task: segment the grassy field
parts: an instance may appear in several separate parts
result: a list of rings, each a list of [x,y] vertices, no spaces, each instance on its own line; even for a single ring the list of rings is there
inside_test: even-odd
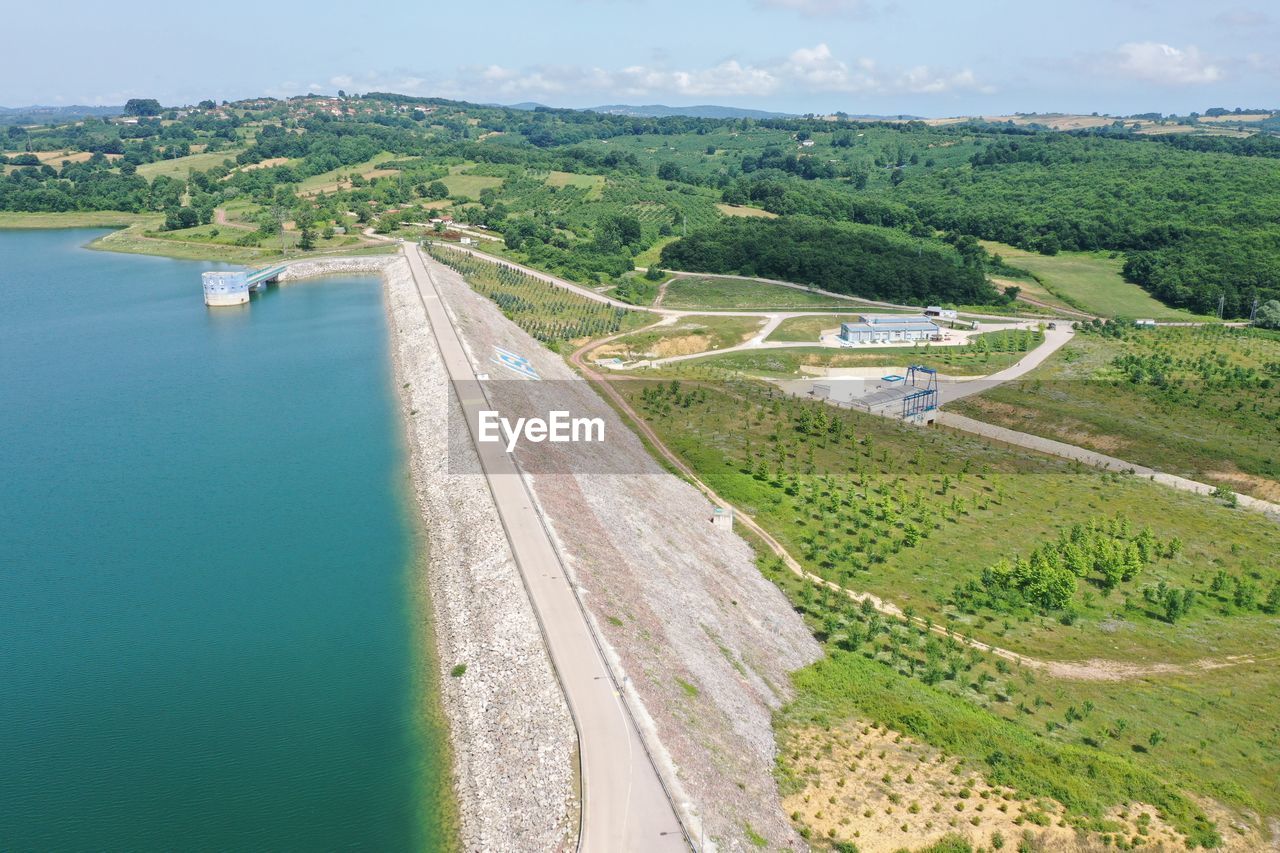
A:
[[[287,254],[282,254],[277,245],[258,247],[237,246],[219,242],[208,233],[217,226],[201,226],[183,231],[163,232],[164,236],[151,236],[147,226],[135,224],[98,238],[88,245],[90,249],[198,260],[204,260],[258,266],[285,259],[294,260],[306,257],[320,257],[326,254],[384,254],[396,251],[395,244],[364,246],[353,238],[349,241],[319,241],[318,250],[304,253],[296,249],[296,234],[289,236]],[[224,227],[223,233],[232,230]]]
[[[766,340],[774,342],[817,342],[824,331],[838,330],[842,322],[858,322],[859,318],[858,314],[827,314],[788,318],[783,321],[770,334]]]
[[[728,279],[709,277],[681,277],[671,280],[662,307],[686,310],[804,310],[829,308],[846,309],[857,303],[808,291],[760,281]]]
[[[359,174],[367,178],[390,176],[397,171],[378,168],[382,164],[397,157],[393,153],[381,152],[365,162],[342,167],[305,178],[298,186],[298,193],[303,196],[332,191],[350,186],[349,181],[338,179],[353,174]]]
[[[1179,309],[1169,308],[1151,296],[1139,286],[1125,281],[1121,275],[1123,260],[1119,255],[1111,258],[1110,253],[1063,252],[1049,256],[990,241],[981,241],[989,253],[998,254],[1011,266],[1025,269],[1033,274],[1045,291],[1069,305],[1084,311],[1106,317],[1151,318],[1159,320],[1182,321],[1205,319]],[[1017,281],[1013,282],[1033,294],[1036,288]]]
[[[1280,501],[1280,403],[1275,390],[1280,378],[1280,337],[1274,333],[1207,327],[1128,331],[1119,339],[1096,334],[1078,334],[1068,345],[1021,381],[954,404],[955,411],[999,425],[1079,445],[1129,461],[1267,499]]]
[[[747,340],[758,331],[764,321],[748,317],[716,316],[687,316],[674,324],[632,333],[593,351],[593,358],[604,358],[616,356],[629,361],[641,358],[659,358],[705,352],[737,345]]]
[[[121,228],[138,223],[148,228],[157,227],[163,222],[164,217],[159,214],[143,214],[120,211],[97,211],[54,213],[31,213],[0,211],[0,228],[11,229],[90,228],[102,227]]]
[[[588,190],[587,198],[591,200],[599,199],[603,194],[606,178],[602,175],[589,175],[557,171],[551,171],[546,179],[546,185],[554,187],[574,186]]]
[[[670,243],[680,239],[678,236],[673,236],[659,237],[654,244],[637,255],[634,262],[637,267],[647,268],[659,264],[662,249]]]
[[[465,172],[475,164],[464,164],[451,167],[450,174],[442,179],[452,197],[465,196],[474,199],[478,197],[481,191],[487,188],[499,188],[503,182],[502,178],[484,175],[469,174]]]
[[[1024,296],[1034,299],[1038,303],[1055,308],[1079,311],[1083,309],[1076,308],[1054,294],[1045,287],[1035,278],[1004,278],[993,276],[990,281],[1001,291],[1010,286],[1015,286],[1019,288]],[[1036,310],[1036,306],[1022,301],[1019,307],[1025,310]]]
[[[210,153],[199,153],[177,158],[146,163],[139,166],[136,172],[150,181],[161,175],[176,179],[185,180],[190,171],[204,171],[220,164],[229,159],[233,162],[242,149],[236,148]]]
[[[1272,555],[1280,552],[1280,529],[1246,512],[1140,480],[1003,448],[949,432],[914,429],[868,415],[789,398],[751,381],[700,380],[694,372],[678,382],[618,384],[663,438],[712,488],[752,515],[811,571],[845,587],[873,592],[940,626],[1048,660],[1105,659],[1112,662],[1085,665],[1120,681],[1072,681],[1011,664],[913,626],[895,623],[784,571],[771,557],[763,567],[801,607],[831,652],[828,660],[797,676],[798,707],[779,719],[830,724],[853,717],[883,722],[979,766],[994,782],[1062,802],[1070,813],[1099,828],[1105,808],[1134,799],[1155,804],[1169,821],[1196,840],[1212,841],[1198,809],[1168,783],[1269,815],[1280,815],[1280,784],[1267,774],[1248,773],[1247,766],[1273,766],[1280,758],[1280,726],[1260,710],[1275,695],[1276,675],[1256,676],[1280,650],[1274,617],[1231,594],[1238,587],[1263,596],[1278,583]],[[1022,607],[1002,614],[986,607],[956,606],[954,590],[998,563],[1057,541],[1075,525],[1107,524],[1123,516],[1135,536],[1146,527],[1159,543],[1181,540],[1172,557],[1161,553],[1129,580],[1105,590],[1092,574],[1081,578],[1066,609],[1045,611]],[[1171,623],[1149,599],[1161,585],[1197,590],[1195,606]],[[1205,672],[1195,662],[1234,655],[1251,656],[1238,666]],[[1175,670],[1126,677],[1122,666],[1167,663]],[[1218,571],[1230,580],[1216,593]]]

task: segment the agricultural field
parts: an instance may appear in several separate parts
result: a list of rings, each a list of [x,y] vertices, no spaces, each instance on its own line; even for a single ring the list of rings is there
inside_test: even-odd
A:
[[[602,175],[585,175],[553,170],[547,174],[546,184],[551,187],[561,187],[572,186],[587,190],[587,200],[597,200],[602,196],[606,178]]]
[[[303,196],[334,192],[352,187],[350,176],[359,175],[366,179],[378,177],[385,177],[395,174],[397,170],[382,168],[382,164],[394,159],[395,155],[388,152],[383,152],[363,162],[337,168],[305,178],[297,185],[297,192]]]
[[[747,341],[763,326],[764,320],[745,317],[704,315],[682,317],[675,323],[635,332],[601,346],[592,352],[592,358],[620,357],[627,361],[633,361],[639,358],[661,358],[694,354],[727,348]]]
[[[477,292],[494,301],[506,316],[535,338],[554,349],[561,343],[585,340],[635,328],[652,321],[650,315],[610,306],[567,291],[510,267],[472,258],[453,251],[436,248],[428,250],[434,258],[458,271]]]
[[[1103,317],[1149,318],[1164,321],[1189,321],[1204,319],[1187,311],[1171,308],[1158,301],[1139,286],[1125,281],[1121,274],[1124,261],[1118,253],[1098,252],[1062,252],[1049,256],[990,241],[981,241],[988,252],[999,255],[1003,261],[1014,267],[1025,269],[1033,275],[1040,288],[1019,281],[1009,282],[1025,289],[1034,297],[1039,289],[1070,307]]]
[[[1273,332],[1216,327],[1143,329],[1112,327],[1091,331],[1089,325],[1060,351],[1024,379],[950,405],[957,412],[1002,426],[1074,444],[1129,461],[1265,499],[1280,500],[1280,354],[1280,336]]]
[[[691,276],[673,278],[667,286],[662,307],[686,310],[820,310],[825,308],[848,309],[854,301],[825,295],[809,290],[760,281],[710,277]]]
[[[502,178],[488,175],[473,173],[474,164],[464,164],[451,167],[449,174],[441,179],[448,189],[450,196],[456,199],[460,197],[477,198],[483,190],[500,187],[503,182]]]
[[[191,171],[204,171],[229,161],[234,162],[236,157],[243,149],[238,148],[206,153],[199,153],[171,159],[159,160],[138,166],[137,173],[150,180],[160,175],[175,179],[185,179]]]
[[[1280,551],[1280,530],[1218,501],[945,432],[917,430],[876,417],[786,397],[762,384],[690,370],[680,379],[617,384],[646,420],[709,486],[751,515],[811,572],[847,590],[871,592],[904,609],[908,623],[792,574],[770,554],[761,558],[762,569],[794,599],[828,649],[827,659],[796,675],[799,698],[779,718],[782,743],[819,727],[879,723],[959,760],[984,783],[1057,803],[1070,824],[1101,834],[1143,834],[1116,810],[1134,802],[1147,803],[1188,842],[1214,844],[1219,833],[1184,789],[1215,798],[1235,809],[1280,813],[1280,785],[1246,769],[1280,761],[1280,731],[1259,711],[1277,687],[1266,662],[1280,653],[1274,614],[1280,610],[1280,578],[1270,556]],[[804,747],[788,746],[780,767],[802,790],[808,783]],[[966,646],[967,636],[1034,658],[1018,663]]]

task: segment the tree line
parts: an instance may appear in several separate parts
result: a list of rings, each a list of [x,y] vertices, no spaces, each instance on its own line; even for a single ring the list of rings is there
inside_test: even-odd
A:
[[[985,304],[999,298],[985,279],[981,251],[965,251],[936,241],[913,238],[897,230],[857,224],[833,223],[810,217],[785,217],[773,220],[753,218],[728,218],[663,247],[660,265],[671,269],[772,278],[818,286],[836,292],[869,298],[918,304],[931,301],[961,304]]]

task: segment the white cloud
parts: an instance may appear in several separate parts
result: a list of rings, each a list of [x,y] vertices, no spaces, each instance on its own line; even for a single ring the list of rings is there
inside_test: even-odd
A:
[[[853,93],[874,91],[881,85],[875,74],[875,62],[869,59],[858,59],[853,69],[845,62],[834,57],[827,45],[823,43],[811,48],[796,49],[779,68],[779,72],[790,80],[814,90]]]
[[[883,71],[873,59],[864,58],[848,61],[836,57],[826,43],[798,48],[784,58],[761,63],[750,63],[731,58],[711,67],[696,69],[673,69],[634,64],[614,71],[598,67],[546,66],[516,69],[495,65],[462,69],[455,78],[442,84],[440,88],[458,96],[474,96],[479,89],[487,97],[507,98],[564,95],[589,95],[637,98],[669,96],[698,97],[761,97],[783,92],[821,92],[851,94],[939,94],[957,91],[991,92],[995,90],[979,82],[972,70],[943,71],[923,66],[897,71]]]
[[[871,16],[874,11],[866,0],[757,0],[757,8],[777,9],[796,12],[804,16],[818,18],[832,17],[863,18]]]
[[[730,57],[710,66],[695,68],[673,68],[662,65],[635,64],[617,68],[569,65],[541,65],[519,68],[495,64],[461,67],[452,76],[431,78],[411,71],[348,73],[332,76],[322,83],[289,81],[267,91],[276,98],[308,92],[333,92],[341,89],[351,92],[386,91],[484,101],[506,102],[545,99],[562,103],[595,100],[671,98],[758,98],[783,94],[830,93],[853,95],[942,94],[961,91],[989,93],[995,90],[981,83],[970,69],[942,70],[924,66],[886,70],[871,58],[840,59],[825,42],[808,47],[800,47],[784,57],[752,62]]]
[[[897,91],[918,94],[934,94],[958,91],[976,91],[986,94],[995,92],[994,87],[980,83],[973,72],[969,69],[948,73],[935,71],[927,66],[917,66],[900,73],[893,88]]]
[[[1122,45],[1102,63],[1102,71],[1149,82],[1166,85],[1185,85],[1211,83],[1223,79],[1223,70],[1192,45],[1182,49],[1158,42],[1130,42]]]

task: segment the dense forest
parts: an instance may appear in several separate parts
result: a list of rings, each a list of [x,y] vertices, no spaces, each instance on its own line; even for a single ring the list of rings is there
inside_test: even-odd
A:
[[[1195,152],[1129,141],[1049,134],[993,141],[974,153],[969,164],[926,174],[911,174],[894,189],[891,197],[912,207],[927,224],[1051,254],[1064,250],[1110,249],[1126,253],[1125,276],[1167,303],[1202,313],[1215,313],[1223,296],[1227,316],[1247,316],[1254,298],[1264,300],[1280,295],[1280,164],[1269,158]]]
[[[1168,304],[1201,312],[1248,317],[1253,301],[1280,298],[1280,140],[1265,132],[1248,136],[1203,133],[1142,134],[1119,121],[1088,131],[1064,133],[1026,125],[973,121],[932,128],[922,122],[830,121],[816,118],[770,119],[644,118],[555,109],[524,110],[376,93],[351,97],[270,99],[160,109],[149,101],[124,118],[89,116],[73,123],[9,126],[0,133],[0,210],[36,212],[111,210],[164,213],[165,229],[179,232],[210,223],[215,207],[237,200],[252,202],[241,215],[261,233],[234,237],[245,245],[267,238],[285,221],[336,229],[351,215],[386,232],[445,209],[496,234],[513,256],[581,281],[614,281],[634,267],[636,257],[682,235],[690,238],[665,258],[692,252],[717,254],[722,268],[766,265],[781,277],[790,269],[854,282],[849,268],[836,272],[832,239],[845,249],[856,229],[820,229],[813,223],[725,224],[718,205],[751,206],[780,216],[886,228],[875,240],[887,247],[911,246],[932,263],[959,255],[935,237],[939,232],[997,240],[1042,253],[1098,249],[1123,255],[1125,276]],[[884,292],[962,294],[955,302],[991,297],[959,273],[901,264],[861,277]],[[759,228],[795,244],[731,253],[732,236]],[[348,175],[318,192],[308,187],[345,169],[367,173],[376,157],[387,175]],[[902,277],[894,289],[880,275]]]
[[[979,304],[996,301],[997,294],[984,277],[981,248],[969,242],[961,249],[908,236],[889,229],[849,224],[834,224],[807,216],[776,219],[727,219],[666,246],[662,252],[662,266],[683,270],[738,274],[811,284],[831,291],[869,298],[914,304],[932,302]]]

